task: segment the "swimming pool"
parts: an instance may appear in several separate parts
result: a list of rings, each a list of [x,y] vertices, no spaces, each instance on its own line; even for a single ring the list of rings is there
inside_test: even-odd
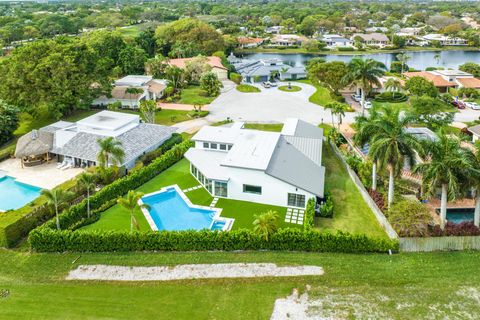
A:
[[[224,222],[229,219],[219,217],[221,209],[200,206],[192,204],[183,192],[176,185],[161,189],[160,191],[142,197],[141,201],[150,207],[142,210],[146,218],[153,230],[167,230],[171,231],[211,229],[212,230],[225,230],[226,224],[220,225],[217,223]]]
[[[457,224],[464,222],[474,221],[474,208],[447,208],[447,210],[446,217],[447,221]],[[436,209],[437,214],[439,214],[440,213],[440,209]]]
[[[19,182],[15,178],[5,175],[7,176],[0,177],[0,211],[14,210],[22,207],[37,198],[40,194],[41,188]]]

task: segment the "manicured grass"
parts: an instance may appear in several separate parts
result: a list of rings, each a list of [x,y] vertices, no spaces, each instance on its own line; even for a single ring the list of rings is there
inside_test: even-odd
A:
[[[248,129],[252,129],[266,131],[279,132],[282,130],[283,126],[283,124],[272,124],[252,123],[245,123],[244,126],[244,128]]]
[[[260,89],[252,85],[246,84],[239,84],[241,85],[237,85],[236,88],[239,91],[245,93],[257,93],[261,91]]]
[[[182,89],[180,98],[176,103],[182,104],[201,105],[205,105],[210,104],[214,99],[215,101],[216,97],[211,97],[207,96],[207,93],[198,86],[195,86],[191,85],[187,87],[183,89]]]
[[[309,102],[325,107],[328,103],[336,101],[331,98],[331,96],[329,90],[323,87],[313,83],[309,80],[299,80],[296,82],[299,82],[311,85],[315,87],[316,91],[313,95],[309,97]]]
[[[411,110],[411,107],[409,102],[401,102],[397,103],[385,102],[379,102],[372,100],[372,104],[374,108],[386,108],[394,110],[394,109],[398,109],[407,111]]]
[[[244,228],[251,229],[256,215],[272,210],[277,212],[279,216],[278,225],[280,228],[289,227],[302,227],[304,226],[285,222],[286,207],[282,207],[242,201],[220,198],[215,207],[222,208],[221,216],[236,219],[233,225],[233,229],[237,229]]]
[[[338,159],[329,145],[325,143],[323,148],[322,161],[326,171],[325,184],[325,189],[332,194],[334,205],[334,218],[322,218],[316,219],[316,226],[323,230],[325,229],[334,231],[337,230],[347,231],[353,233],[364,233],[371,236],[387,237],[368,206],[367,205],[339,159]]]
[[[443,253],[382,255],[378,254],[332,254],[277,252],[247,252],[235,253],[213,252],[185,253],[89,253],[41,254],[0,250],[0,290],[8,290],[8,297],[0,299],[2,319],[159,319],[198,319],[268,319],[272,312],[275,299],[288,296],[295,287],[303,293],[307,284],[312,287],[309,293],[311,298],[322,299],[321,307],[309,310],[321,318],[347,319],[475,319],[479,317],[478,299],[480,276],[478,270],[479,252],[447,252]],[[69,271],[81,264],[87,265],[100,264],[132,266],[150,266],[201,263],[244,263],[249,262],[268,262],[280,265],[315,265],[323,267],[326,273],[322,276],[308,277],[191,280],[160,282],[126,282],[70,281],[64,280]]]
[[[146,194],[159,190],[164,187],[176,184],[182,189],[193,187],[200,184],[189,172],[189,163],[185,158],[153,179],[152,179],[136,190]],[[82,230],[128,230],[130,227],[130,212],[119,205],[115,205],[102,213],[100,220],[90,225],[83,227]],[[213,199],[204,188],[185,193],[193,203],[201,205],[209,205]],[[151,230],[141,210],[137,209],[134,214],[140,226],[140,230],[146,231]]]
[[[282,91],[289,92],[296,92],[301,91],[301,87],[292,85],[289,89],[289,86],[287,85],[283,85],[285,86],[279,86],[278,89]]]

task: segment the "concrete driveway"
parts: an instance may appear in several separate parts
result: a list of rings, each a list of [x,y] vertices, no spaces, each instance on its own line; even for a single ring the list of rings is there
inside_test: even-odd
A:
[[[309,85],[295,82],[293,84],[302,88],[302,90],[297,92],[285,92],[280,90],[276,87],[267,89],[259,85],[257,87],[262,91],[259,93],[242,93],[235,89],[224,92],[213,102],[209,106],[210,115],[206,118],[212,122],[224,120],[229,117],[235,121],[274,123],[284,122],[286,118],[294,117],[302,119],[311,123],[318,124],[322,122],[330,122],[331,116],[330,111],[308,101],[309,97],[315,92],[315,88]],[[349,112],[349,116],[353,122],[353,114]],[[284,86],[287,82],[278,84]]]

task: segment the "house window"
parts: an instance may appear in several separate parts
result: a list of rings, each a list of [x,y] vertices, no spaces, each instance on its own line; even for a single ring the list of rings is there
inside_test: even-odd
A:
[[[261,195],[262,193],[262,188],[261,186],[247,185],[244,184],[243,187],[243,192],[246,193],[250,193],[257,194]]]
[[[217,144],[215,143],[211,143],[210,146],[211,149],[217,149]]]
[[[228,150],[231,150],[232,146],[233,145],[228,145]]]
[[[288,193],[288,206],[291,206],[304,208],[305,206],[305,195],[296,194],[290,193]]]
[[[228,186],[227,182],[225,182],[215,181],[215,185],[214,183],[215,188],[214,192],[215,196],[226,197],[228,196]]]
[[[205,186],[208,192],[211,194],[213,190],[212,191],[213,185],[213,181],[209,179],[207,179],[206,182]]]
[[[223,144],[220,144],[219,146],[220,150],[227,150],[227,145]]]
[[[204,148],[208,149],[209,147],[209,143],[208,142],[204,142],[203,144],[203,148]]]

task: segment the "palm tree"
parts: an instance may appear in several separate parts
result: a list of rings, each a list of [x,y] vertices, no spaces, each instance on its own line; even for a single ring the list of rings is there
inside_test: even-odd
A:
[[[278,227],[278,219],[279,217],[277,211],[270,210],[266,212],[255,216],[255,220],[253,222],[254,228],[254,232],[261,235],[267,242],[270,236],[277,231]]]
[[[338,120],[338,128],[342,122],[342,117],[345,116],[345,112],[347,111],[347,105],[343,104],[345,103],[335,102],[337,101],[327,104],[327,106],[325,107],[330,108],[332,117],[332,126],[334,126],[333,119],[333,115],[337,116]]]
[[[466,181],[468,176],[475,171],[473,167],[473,154],[468,150],[462,148],[459,139],[443,135],[439,135],[438,139],[432,141],[428,140],[424,141],[424,153],[423,157],[425,161],[414,168],[414,172],[418,173],[422,175],[422,184],[426,194],[434,194],[437,188],[441,187],[441,204],[440,215],[441,221],[440,226],[443,230],[445,226],[447,202],[448,198],[455,199],[459,192],[462,181]]]
[[[408,54],[404,53],[399,53],[401,54],[397,54],[396,57],[399,62],[401,62],[401,73],[405,72],[404,71],[404,67],[411,58]]]
[[[394,97],[396,92],[400,91],[402,89],[402,85],[399,79],[395,78],[390,78],[386,81],[385,85],[385,89],[387,90],[390,90],[392,93],[393,99]]]
[[[347,67],[347,72],[343,79],[344,83],[347,84],[356,83],[361,89],[361,93],[362,115],[363,116],[365,112],[365,99],[368,94],[370,89],[373,84],[379,86],[381,85],[378,78],[384,75],[386,68],[384,64],[373,59],[369,59],[353,58],[350,62]]]
[[[139,204],[138,201],[142,198],[144,194],[140,192],[137,192],[133,190],[130,190],[127,194],[125,198],[121,197],[117,198],[117,203],[122,206],[130,212],[130,219],[131,223],[130,226],[130,230],[132,233],[134,224],[136,228],[138,231],[139,227],[139,226],[134,214],[136,208],[144,208],[148,210],[149,206],[145,204]]]
[[[392,204],[394,196],[394,178],[401,171],[406,159],[413,165],[415,161],[415,151],[421,151],[421,146],[417,139],[406,131],[407,127],[414,122],[414,118],[410,116],[402,116],[399,110],[383,109],[370,121],[363,124],[364,134],[370,133],[369,157],[377,161],[379,168],[389,170],[388,206]]]
[[[73,192],[66,191],[60,188],[56,188],[52,190],[43,189],[41,192],[41,195],[47,198],[47,204],[51,209],[55,211],[56,219],[56,225],[58,230],[60,230],[59,212],[67,203],[68,199],[73,196]]]
[[[476,149],[474,153],[473,165],[475,172],[470,173],[470,184],[475,191],[475,200],[474,221],[474,225],[480,228],[480,144],[476,142],[475,147]]]
[[[441,55],[437,53],[437,54],[434,55],[434,59],[436,60],[437,66],[440,62]]]
[[[82,173],[78,179],[78,184],[87,190],[87,217],[90,218],[90,191],[94,189],[96,184],[95,183],[95,178],[93,174],[87,173]]]
[[[144,90],[140,88],[130,87],[125,90],[125,93],[129,94],[130,98],[130,100],[132,100],[132,96],[135,95],[139,94],[144,92]],[[133,107],[132,104],[131,107]]]
[[[125,155],[125,153],[122,147],[122,143],[112,137],[108,137],[103,139],[98,139],[97,142],[100,148],[100,150],[97,156],[97,160],[99,161],[100,167],[104,167],[108,166],[109,162],[111,161],[113,165],[117,165],[118,163],[122,163]]]

